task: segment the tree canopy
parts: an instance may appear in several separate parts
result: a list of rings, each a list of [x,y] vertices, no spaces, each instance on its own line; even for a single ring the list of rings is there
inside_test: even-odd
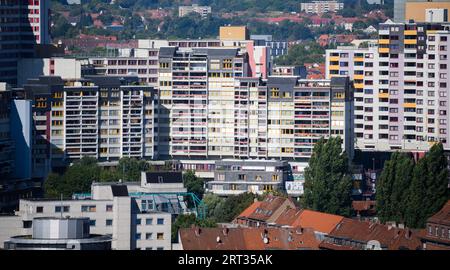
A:
[[[149,166],[145,160],[140,160],[133,158],[121,158],[117,167],[100,167],[97,163],[97,159],[90,157],[83,157],[83,158],[73,163],[73,165],[68,167],[65,172],[61,175],[54,173],[49,174],[44,184],[45,197],[50,198],[59,198],[61,193],[65,197],[71,197],[73,193],[90,192],[92,182],[112,182],[117,181],[120,179],[124,181],[135,182],[140,180],[141,171],[148,171],[155,170],[155,168]]]
[[[403,153],[394,153],[389,161],[385,163],[383,171],[377,184],[377,211],[381,222],[392,221],[403,223],[412,228],[423,228],[428,218],[439,211],[449,198],[448,189],[448,177],[447,160],[444,154],[443,144],[439,143],[434,145],[427,154],[415,164],[411,156]]]
[[[318,211],[346,216],[350,216],[351,208],[352,181],[348,157],[346,153],[342,151],[342,141],[340,137],[330,137],[327,142],[323,137],[315,144],[312,156],[309,162],[308,166],[305,170],[305,178],[303,204],[306,207]]]

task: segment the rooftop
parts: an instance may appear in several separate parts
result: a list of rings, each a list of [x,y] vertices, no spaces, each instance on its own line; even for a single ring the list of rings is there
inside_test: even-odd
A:
[[[428,222],[433,223],[435,223],[450,226],[450,199],[443,207],[441,210],[428,219]]]
[[[180,239],[184,250],[298,250],[307,249],[317,250],[320,242],[316,239],[313,231],[309,229],[299,228],[292,229],[274,228],[189,228],[180,230]]]
[[[356,242],[367,243],[374,240],[379,242],[383,248],[386,248],[391,250],[406,249],[415,250],[420,248],[421,244],[416,231],[412,231],[409,229],[401,229],[391,226],[364,221],[360,221],[344,218],[329,235],[334,238],[356,241]],[[332,244],[334,246],[338,246],[333,244]]]

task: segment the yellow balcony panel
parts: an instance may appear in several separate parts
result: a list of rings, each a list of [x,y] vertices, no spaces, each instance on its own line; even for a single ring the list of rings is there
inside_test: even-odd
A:
[[[355,57],[354,60],[354,62],[363,62],[364,60],[364,58],[362,57]]]
[[[417,35],[417,30],[405,30],[404,33],[405,37],[407,35]]]
[[[354,86],[356,89],[360,89],[364,88],[364,84],[362,83],[355,83]]]
[[[390,44],[390,40],[388,39],[379,39],[378,43],[381,44],[386,44],[384,45],[389,44]]]
[[[340,66],[339,68],[339,65],[330,65],[329,68],[331,70],[339,70]]]
[[[329,61],[339,61],[340,59],[340,57],[338,56],[330,56]]]
[[[405,39],[404,42],[404,44],[410,45],[414,45],[417,44],[417,40],[415,39]]]
[[[354,75],[354,80],[363,80],[364,79],[364,75]]]
[[[416,104],[414,103],[404,103],[404,108],[416,108]]]
[[[379,48],[379,53],[389,53],[389,48]]]
[[[436,34],[438,30],[428,30],[426,31],[427,35],[432,34]]]
[[[389,98],[389,93],[379,93],[378,96],[378,98]]]

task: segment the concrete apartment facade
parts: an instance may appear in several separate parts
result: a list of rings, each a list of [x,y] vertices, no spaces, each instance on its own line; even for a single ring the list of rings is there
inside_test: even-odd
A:
[[[394,21],[397,23],[404,23],[410,20],[414,20],[416,22],[426,22],[426,14],[430,12],[435,12],[438,10],[446,10],[447,15],[450,11],[450,3],[446,0],[394,0]],[[446,20],[441,20],[437,22],[448,22],[448,15]]]
[[[194,4],[190,6],[180,6],[179,9],[179,17],[183,17],[191,13],[197,13],[201,15],[204,18],[208,16],[208,14],[211,14],[212,10],[210,6],[200,6],[196,4]]]
[[[25,0],[3,0],[0,5],[0,16],[2,19],[0,22],[0,32],[2,37],[0,41],[0,82],[6,82],[12,85],[16,85],[17,81],[17,61],[22,58],[26,58],[33,57],[36,44],[48,44],[50,41],[49,24],[50,0],[35,0],[31,1]]]
[[[388,151],[401,149],[412,151],[427,151],[431,145],[437,142],[443,142],[445,149],[449,148],[448,140],[449,122],[447,109],[449,100],[447,91],[450,84],[450,77],[447,72],[450,65],[450,57],[448,53],[450,46],[450,28],[448,24],[421,23],[394,23],[389,21],[380,25],[378,47],[365,49],[343,48],[327,51],[327,77],[348,76],[354,80],[355,96],[355,125],[356,147],[365,150]]]
[[[329,12],[336,12],[343,9],[344,7],[344,3],[337,1],[311,1],[313,2],[303,3],[299,4],[301,5],[300,10],[309,13],[321,14]]]
[[[241,160],[224,160],[220,161],[216,161],[214,180],[207,182],[207,191],[222,196],[236,195],[248,192],[261,195],[265,192],[276,191],[285,191],[285,182],[291,179],[289,164],[285,161],[263,161]]]
[[[143,249],[150,250],[171,249],[171,229],[172,215],[169,213],[146,208],[142,208],[142,198],[133,196],[129,196],[127,185],[123,184],[110,184],[105,184],[106,188],[99,188],[92,187],[92,199],[58,200],[42,200],[38,199],[24,200],[20,201],[19,209],[14,216],[10,216],[0,217],[0,222],[2,229],[2,237],[0,240],[2,243],[11,237],[17,235],[30,235],[33,228],[33,219],[43,217],[80,217],[90,219],[90,230],[92,234],[112,235],[112,249],[126,250]]]
[[[38,79],[30,80],[24,86],[25,98],[33,101],[34,133],[33,154],[33,161],[34,171],[48,171],[51,166],[59,166],[62,161],[76,159],[86,156],[90,156],[103,160],[116,160],[122,157],[153,158],[154,152],[154,94],[152,86],[139,85],[138,77],[112,77],[96,76],[86,77],[79,80],[69,80],[63,81],[60,77],[48,76],[42,76]]]

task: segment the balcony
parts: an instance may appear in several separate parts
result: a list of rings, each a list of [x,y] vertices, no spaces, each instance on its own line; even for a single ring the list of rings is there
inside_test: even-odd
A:
[[[379,39],[378,44],[386,45],[390,44],[390,40],[388,39]]]
[[[379,53],[389,53],[389,48],[379,48]]]
[[[416,36],[417,34],[417,30],[405,30],[404,33],[405,36],[412,35]]]
[[[405,39],[404,42],[405,45],[415,45],[417,44],[417,40],[415,39]]]
[[[414,103],[404,103],[404,108],[416,108],[416,104]]]
[[[339,61],[340,57],[338,56],[330,56],[329,61]]]

